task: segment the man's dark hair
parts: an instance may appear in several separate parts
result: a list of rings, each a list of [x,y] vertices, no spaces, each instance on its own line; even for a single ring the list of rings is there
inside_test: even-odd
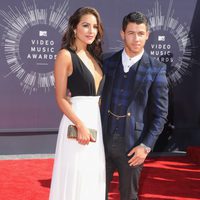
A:
[[[135,23],[139,25],[140,24],[145,24],[148,32],[149,28],[149,23],[147,18],[143,13],[139,12],[135,11],[137,12],[132,12],[127,15],[123,18],[122,26],[122,30],[125,31],[127,27],[128,24],[131,23]]]

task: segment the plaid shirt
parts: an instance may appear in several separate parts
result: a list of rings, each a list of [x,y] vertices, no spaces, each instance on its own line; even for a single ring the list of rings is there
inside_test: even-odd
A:
[[[112,98],[110,107],[110,111],[115,114],[121,116],[126,115],[127,111],[127,109],[131,101],[133,93],[133,86],[136,72],[137,66],[139,62],[138,62],[132,66],[131,67],[128,73],[124,72],[122,63],[121,63],[116,72],[113,90],[112,91]],[[125,126],[125,122],[126,118],[125,117],[121,118],[116,117],[111,114],[109,114],[109,119],[108,125],[109,123],[108,129],[108,133],[116,133],[122,135],[124,134]]]

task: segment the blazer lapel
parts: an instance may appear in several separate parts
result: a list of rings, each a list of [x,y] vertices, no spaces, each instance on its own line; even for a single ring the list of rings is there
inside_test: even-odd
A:
[[[142,84],[144,81],[148,73],[148,71],[150,68],[149,69],[150,63],[149,58],[146,52],[144,52],[144,54],[141,59],[140,63],[137,70],[134,84],[134,99],[135,97],[140,89],[141,89]]]
[[[121,59],[122,51],[120,51],[114,55],[113,59],[110,63],[110,66],[107,67],[110,67],[112,75],[111,73],[111,79],[110,90],[110,94],[112,94],[113,84],[114,84],[115,76],[116,72],[119,67],[121,63]]]

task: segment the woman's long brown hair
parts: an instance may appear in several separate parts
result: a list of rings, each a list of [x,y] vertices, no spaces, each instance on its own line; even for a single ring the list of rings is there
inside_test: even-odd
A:
[[[100,57],[102,53],[102,48],[101,44],[103,35],[103,28],[99,13],[98,12],[95,8],[89,7],[82,7],[78,9],[74,12],[74,13],[69,19],[67,29],[62,39],[61,49],[70,49],[76,51],[75,41],[75,37],[74,28],[75,30],[82,16],[87,14],[91,14],[95,16],[97,21],[97,26],[98,32],[96,37],[93,43],[88,45],[87,48],[87,49],[90,53],[92,55],[97,59],[100,60]]]

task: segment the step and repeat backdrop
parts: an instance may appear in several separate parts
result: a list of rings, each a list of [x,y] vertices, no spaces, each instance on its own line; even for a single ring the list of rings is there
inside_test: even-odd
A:
[[[0,60],[0,132],[16,132],[23,131],[27,132],[36,131],[44,131],[57,130],[59,125],[61,114],[56,104],[54,92],[54,83],[53,68],[56,55],[60,47],[62,36],[67,26],[69,16],[78,8],[84,6],[91,6],[96,8],[100,13],[104,26],[105,32],[103,48],[105,54],[108,55],[124,47],[119,34],[121,27],[122,18],[131,11],[140,11],[147,15],[150,21],[151,33],[149,40],[146,45],[146,51],[152,56],[167,64],[168,68],[168,79],[170,88],[170,92],[169,129],[166,130],[167,134],[171,133],[170,128],[174,129],[187,129],[189,134],[190,130],[199,129],[200,119],[200,110],[199,101],[200,97],[199,64],[199,51],[200,47],[199,36],[200,29],[199,20],[200,3],[196,0],[130,0],[113,0],[109,1],[103,0],[50,0],[46,1],[34,0],[9,0],[1,2],[0,15],[0,35],[1,39]]]

